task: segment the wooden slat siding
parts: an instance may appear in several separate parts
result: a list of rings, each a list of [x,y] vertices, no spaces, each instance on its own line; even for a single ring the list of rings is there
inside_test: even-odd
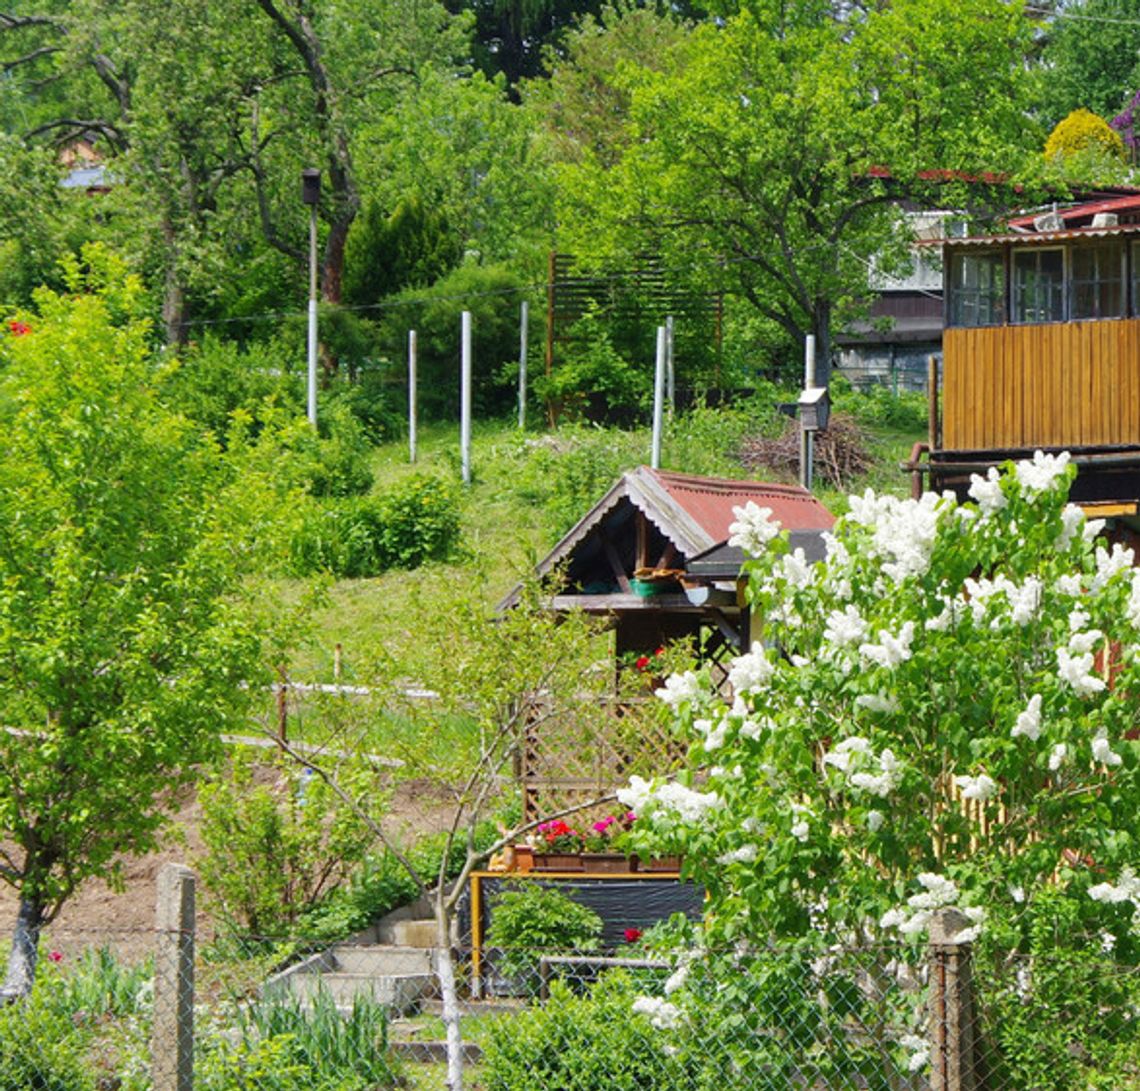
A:
[[[943,388],[943,449],[968,450],[1126,445],[1140,443],[1140,319],[945,330],[944,339]]]

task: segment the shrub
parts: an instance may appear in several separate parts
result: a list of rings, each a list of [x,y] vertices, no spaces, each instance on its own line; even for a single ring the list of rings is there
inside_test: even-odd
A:
[[[455,546],[459,533],[459,508],[454,489],[440,478],[415,475],[383,493],[330,503],[312,509],[292,542],[292,569],[300,576],[324,570],[342,578],[370,578],[392,568],[414,568],[427,561],[446,558]]]
[[[0,1091],[93,1091],[94,1078],[83,1062],[87,1036],[79,1033],[64,1010],[55,1005],[43,1003],[37,995],[23,1002],[0,1007]]]
[[[295,428],[290,436],[291,468],[296,479],[308,486],[312,495],[320,497],[348,497],[366,493],[373,485],[373,473],[371,468],[372,448],[364,429],[344,401],[332,401],[318,417],[318,433],[306,426]]]
[[[503,951],[498,965],[508,978],[528,980],[543,953],[596,951],[604,924],[596,912],[559,892],[533,883],[524,883],[517,888],[503,891],[493,903],[487,938],[490,945]]]
[[[686,1070],[685,1063],[662,1048],[661,1034],[650,1023],[646,1016],[632,1012],[639,991],[632,976],[621,971],[606,973],[585,995],[575,996],[565,984],[554,980],[548,1004],[524,1011],[508,1021],[493,1022],[484,1051],[483,1086],[489,1091],[531,1091],[535,1089],[604,1088],[608,1091],[639,1091],[703,1086],[694,1081],[695,1073]]]
[[[1090,152],[1120,161],[1126,160],[1126,155],[1122,138],[1104,119],[1084,108],[1074,110],[1055,126],[1047,140],[1044,150],[1046,159],[1065,159],[1075,154]]]
[[[336,797],[326,783],[290,761],[281,759],[267,767],[272,781],[257,784],[255,755],[238,749],[228,769],[201,786],[199,793],[203,814],[202,835],[207,853],[199,863],[203,881],[233,923],[255,937],[281,936],[292,931],[300,914],[318,902],[330,888],[346,878],[364,857],[374,838],[368,826]],[[377,798],[376,776],[364,769],[343,769],[336,775],[347,790]]]

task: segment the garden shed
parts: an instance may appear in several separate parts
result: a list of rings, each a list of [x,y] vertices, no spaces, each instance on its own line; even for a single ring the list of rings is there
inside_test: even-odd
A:
[[[770,510],[810,560],[823,556],[823,534],[835,521],[826,507],[800,486],[716,478],[661,471],[643,466],[625,473],[540,562],[536,574],[550,583],[549,608],[558,611],[583,611],[605,619],[614,631],[615,668],[643,657],[651,661],[658,647],[690,638],[710,668],[726,677],[728,661],[753,640],[748,609],[738,586],[743,554],[728,544],[735,509],[751,503]],[[642,766],[660,771],[679,758],[675,741],[663,727],[656,736],[644,720],[634,733],[619,726],[631,707],[630,697],[614,698],[607,725],[599,729],[578,720],[563,724],[541,715],[542,728],[528,731],[519,760],[524,812],[531,819],[616,787]],[[520,583],[499,605],[503,611],[518,605],[524,591]],[[643,700],[650,698],[652,684],[644,690]]]

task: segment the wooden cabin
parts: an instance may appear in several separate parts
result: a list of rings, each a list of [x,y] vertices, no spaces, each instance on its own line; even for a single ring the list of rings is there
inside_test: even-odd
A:
[[[942,241],[945,288],[941,415],[932,425],[928,468],[932,486],[964,493],[971,473],[1042,450],[1070,452],[1079,470],[1071,497],[1104,516],[1135,517],[1140,499],[1140,195],[1133,194],[1010,219],[1004,233]]]

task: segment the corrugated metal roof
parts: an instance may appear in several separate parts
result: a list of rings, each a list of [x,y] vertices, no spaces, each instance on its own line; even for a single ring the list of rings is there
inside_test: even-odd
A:
[[[586,540],[621,504],[628,503],[641,512],[684,557],[690,558],[726,540],[735,517],[732,508],[745,506],[749,501],[771,509],[773,517],[787,530],[821,531],[832,528],[834,517],[810,492],[799,486],[708,477],[660,471],[643,465],[623,475],[537,566],[537,574],[544,577],[569,559]],[[500,610],[511,607],[517,602],[520,584],[499,605]]]
[[[1103,213],[1118,213],[1132,211],[1140,211],[1140,194],[1130,195],[1079,203],[1063,208],[1056,208],[1056,214],[1066,221],[1088,217]],[[1017,226],[1032,227],[1036,218],[1053,210],[1044,209],[1012,218],[1008,221],[1009,227]]]
[[[940,245],[946,248],[986,247],[1006,244],[1021,245],[1040,245],[1052,242],[1060,242],[1083,238],[1106,238],[1140,233],[1140,223],[1101,228],[1076,228],[1045,232],[1019,232],[964,238],[948,238],[932,244],[921,243],[917,245]]]

